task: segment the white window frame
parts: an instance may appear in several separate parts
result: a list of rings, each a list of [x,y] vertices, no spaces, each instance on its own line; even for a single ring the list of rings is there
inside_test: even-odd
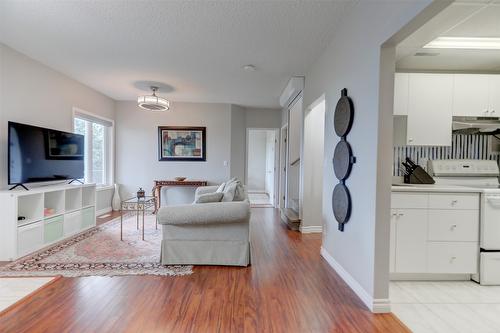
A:
[[[72,123],[73,133],[75,130],[75,118],[79,118],[77,114],[85,114],[93,118],[101,119],[101,120],[112,123],[112,125],[106,128],[107,140],[104,148],[105,164],[105,174],[106,184],[98,184],[98,190],[101,189],[101,190],[113,187],[114,181],[114,165],[115,161],[114,157],[115,141],[115,124],[114,120],[98,115],[76,107],[73,107],[72,113],[73,115],[72,119]],[[92,150],[92,140],[89,136],[85,140],[85,144],[89,151],[87,154]],[[86,159],[85,162],[85,174],[88,175],[90,174],[90,168],[92,164]]]

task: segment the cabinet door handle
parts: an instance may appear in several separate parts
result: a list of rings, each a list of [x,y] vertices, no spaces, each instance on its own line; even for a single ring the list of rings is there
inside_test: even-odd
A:
[[[496,113],[495,110],[491,110],[490,112],[491,114],[495,114]]]
[[[452,200],[451,203],[451,205],[454,205],[458,203],[458,200]]]
[[[404,216],[404,213],[399,213],[398,215],[399,217]]]
[[[488,110],[484,110],[483,112],[484,114],[488,114],[490,112]]]
[[[457,258],[454,256],[450,258],[450,263],[453,263]]]
[[[457,228],[457,224],[453,224],[452,226],[451,224],[450,230],[453,231]]]

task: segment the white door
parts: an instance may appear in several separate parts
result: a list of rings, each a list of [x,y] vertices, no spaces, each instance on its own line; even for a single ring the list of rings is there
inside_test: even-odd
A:
[[[440,146],[450,146],[452,135],[453,74],[427,74],[413,73],[409,75],[409,98],[407,128],[407,145]]]
[[[286,208],[286,199],[287,201],[286,194],[287,193],[286,182],[287,177],[286,175],[287,167],[286,169],[287,163],[287,139],[288,127],[284,126],[281,130],[280,141],[280,158],[279,167],[280,167],[279,171],[280,177],[279,184],[280,192],[279,190],[280,195],[279,200],[279,206],[281,209]]]
[[[268,130],[266,134],[266,168],[265,183],[265,187],[266,191],[269,196],[270,201],[274,206],[275,192],[274,186],[275,184],[275,153],[275,140],[276,136],[274,130]]]
[[[480,238],[480,247],[486,250],[500,250],[500,195],[483,195],[482,199],[481,208],[481,215]]]
[[[393,115],[408,115],[408,100],[409,78],[409,73],[395,73],[394,90],[394,104]]]
[[[488,97],[489,77],[488,75],[468,74],[455,74],[454,77],[453,106],[453,116],[488,116],[489,113],[488,108]]]
[[[399,273],[420,273],[426,271],[427,233],[427,210],[411,209],[398,209],[396,219],[396,236],[395,271]]]
[[[490,115],[496,117],[500,117],[500,75],[489,75],[489,107]]]

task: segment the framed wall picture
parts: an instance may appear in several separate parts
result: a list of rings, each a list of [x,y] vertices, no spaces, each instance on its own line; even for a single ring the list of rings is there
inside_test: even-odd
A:
[[[159,126],[158,129],[158,147],[159,161],[206,161],[206,127],[181,127]]]

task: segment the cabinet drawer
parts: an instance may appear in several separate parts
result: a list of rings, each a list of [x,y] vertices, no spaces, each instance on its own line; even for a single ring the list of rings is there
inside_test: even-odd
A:
[[[466,242],[428,242],[427,247],[427,273],[471,274],[478,272],[478,253],[479,247],[478,243]]]
[[[44,221],[44,243],[46,244],[51,243],[62,238],[63,236],[63,222],[64,220],[62,216],[58,216],[58,217],[51,218]]]
[[[420,193],[411,193],[406,192],[402,193],[391,193],[391,208],[402,208],[419,209],[423,209],[427,208],[428,204],[428,194]]]
[[[77,233],[81,230],[81,226],[82,216],[81,211],[76,211],[76,212],[65,214],[64,219],[64,236],[69,236]]]
[[[94,207],[90,207],[82,210],[82,229],[85,229],[96,225],[96,221],[94,211]]]
[[[428,239],[431,241],[464,241],[479,242],[479,210],[429,210],[428,221],[429,221],[428,230]]]
[[[20,257],[35,251],[39,249],[43,246],[43,221],[42,221],[24,226],[18,228],[18,257]]]
[[[472,209],[479,210],[479,194],[457,193],[433,193],[429,195],[429,208],[434,209]]]

